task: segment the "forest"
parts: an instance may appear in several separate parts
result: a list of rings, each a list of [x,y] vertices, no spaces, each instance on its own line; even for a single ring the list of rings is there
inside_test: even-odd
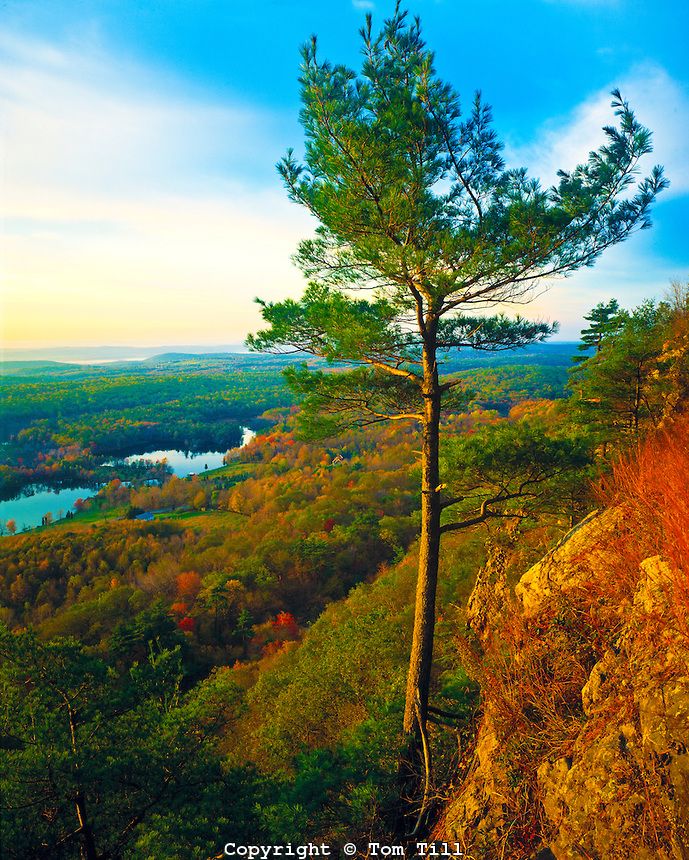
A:
[[[0,406],[3,416],[0,440],[0,498],[9,498],[28,486],[97,486],[114,479],[127,480],[146,477],[146,469],[141,464],[111,463],[115,459],[159,449],[175,448],[188,451],[225,450],[239,445],[243,426],[255,423],[265,409],[294,402],[277,370],[283,362],[271,358],[227,354],[221,357],[162,356],[143,362],[87,367],[14,361],[0,376]],[[156,479],[155,469],[148,477]]]
[[[224,357],[163,356],[145,363],[102,367],[34,366],[32,362],[14,362],[0,377],[0,406],[3,415],[0,443],[0,498],[11,498],[32,485],[55,487],[90,486],[96,488],[112,480],[157,480],[161,469],[150,463],[124,462],[129,455],[170,448],[186,451],[228,450],[239,445],[244,425],[258,429],[269,424],[261,416],[267,410],[294,403],[294,399],[279,371],[287,359],[229,354]],[[471,379],[481,404],[487,409],[507,410],[516,397],[556,396],[563,393],[571,345],[526,355],[516,354],[509,360],[534,363],[495,367],[484,361],[474,370],[471,362],[457,357],[451,366],[457,374]]]
[[[689,850],[689,588],[686,577],[689,548],[689,283],[674,280],[662,294],[636,302],[606,296],[587,312],[577,343],[554,340],[559,323],[505,311],[529,303],[541,286],[592,266],[608,249],[649,228],[655,199],[669,187],[661,165],[642,171],[653,137],[616,88],[600,145],[547,188],[521,168],[507,168],[490,109],[479,92],[467,105],[439,74],[420,27],[399,4],[376,33],[369,13],[360,33],[360,71],[322,59],[316,36],[302,47],[299,83],[304,150],[289,149],[276,167],[289,199],[318,224],[292,258],[305,277],[302,296],[256,300],[263,326],[246,337],[249,354],[168,355],[101,366],[10,362],[0,372],[3,417],[0,491],[6,498],[41,487],[91,487],[68,514],[21,530],[8,520],[0,535],[0,847],[9,860],[146,860],[248,856],[465,857],[474,860],[686,860]],[[165,448],[223,454],[222,465],[180,477],[166,464],[126,459]]]
[[[0,541],[3,707],[3,832],[10,835],[5,856],[78,857],[74,797],[82,798],[99,856],[148,857],[161,839],[181,856],[206,856],[230,837],[279,842],[375,837],[395,840],[398,826],[397,769],[419,524],[418,457],[413,427],[386,423],[315,442],[302,439],[298,407],[276,404],[262,416],[268,426],[219,470],[182,480],[167,476],[159,483],[110,481],[73,518]],[[470,406],[444,418],[443,471],[456,493],[471,489],[467,510],[517,484],[539,463],[538,494],[504,498],[497,506],[505,518],[459,530],[448,537],[443,553],[433,691],[435,707],[453,717],[432,724],[437,784],[451,783],[464,759],[457,757],[457,738],[471,750],[482,689],[462,639],[456,637],[478,568],[500,556],[510,583],[538,559],[559,535],[618,490],[620,454],[665,424],[681,404],[687,377],[687,292],[678,287],[674,299],[624,311],[615,301],[595,307],[571,366],[565,396],[548,396],[553,377],[536,366],[519,375],[511,366],[473,372]],[[481,405],[496,398],[509,405],[507,413]],[[160,511],[151,522],[135,518],[142,511]]]

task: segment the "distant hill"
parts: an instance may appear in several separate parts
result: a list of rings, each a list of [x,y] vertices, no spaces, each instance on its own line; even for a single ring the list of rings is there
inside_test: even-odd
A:
[[[511,365],[534,365],[560,367],[569,367],[577,350],[578,342],[561,342],[538,343],[522,348],[494,351],[482,351],[469,349],[455,350],[442,358],[443,366],[443,372],[448,372]]]
[[[311,366],[324,366],[324,361],[305,354],[282,355],[233,351],[203,351],[194,347],[184,347],[146,356],[104,357],[104,352],[93,349],[94,356],[97,352],[101,358],[85,358],[84,351],[63,349],[63,358],[11,359],[7,353],[23,351],[5,351],[5,360],[0,360],[0,378],[13,378],[25,381],[62,377],[75,379],[145,373],[203,373],[259,370],[264,371],[272,369],[278,372],[288,364],[297,361],[308,361]],[[526,365],[556,368],[568,368],[578,345],[573,342],[555,342],[532,345],[526,348],[491,352],[484,352],[467,349],[454,351],[442,357],[443,373],[449,373],[489,369],[508,366],[521,367]],[[66,352],[73,352],[76,357],[68,362]],[[114,351],[120,348],[105,348]]]
[[[28,376],[39,375],[47,372],[64,370],[74,366],[62,362],[52,361],[30,361],[0,361],[0,376],[4,375],[19,376]]]
[[[173,353],[189,355],[228,353],[246,353],[246,349],[242,343],[218,345],[165,345],[134,347],[124,346],[68,347],[53,347],[22,349],[11,348],[3,350],[0,354],[0,362],[5,363],[16,361],[34,361],[80,363],[92,363],[143,360],[162,354]]]
[[[144,362],[178,361],[191,358],[212,360],[246,358],[250,355],[242,343],[221,345],[167,345],[147,347],[108,346],[94,347],[50,347],[35,349],[6,349],[0,352],[0,365],[6,373],[8,368],[24,370],[30,362],[36,370],[39,364],[45,367],[56,363],[81,365]],[[452,362],[457,361],[465,367],[470,363],[478,366],[500,363],[567,363],[576,350],[576,342],[558,341],[533,345],[526,348],[494,353],[463,350],[452,355]]]

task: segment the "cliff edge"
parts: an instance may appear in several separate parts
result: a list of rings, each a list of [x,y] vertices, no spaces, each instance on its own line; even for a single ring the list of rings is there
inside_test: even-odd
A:
[[[467,611],[468,629],[461,648],[475,656],[467,661],[482,687],[482,714],[476,742],[433,837],[460,843],[468,858],[581,860],[689,859],[689,648],[685,596],[686,574],[659,555],[644,555],[650,545],[639,533],[638,509],[624,504],[591,515],[567,535],[546,557],[522,576],[510,597],[498,558],[480,574]]]

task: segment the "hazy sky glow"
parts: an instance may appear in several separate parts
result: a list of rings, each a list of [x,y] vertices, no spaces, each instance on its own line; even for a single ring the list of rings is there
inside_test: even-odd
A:
[[[59,345],[235,343],[260,324],[253,297],[274,298],[300,294],[303,279],[289,261],[298,241],[313,229],[311,220],[287,199],[273,166],[290,144],[299,150],[302,138],[298,122],[298,46],[317,31],[324,57],[358,63],[358,28],[369,8],[380,22],[394,3],[352,0],[240,3],[205,0],[72,0],[7,0],[0,11],[0,68],[2,341],[7,348]],[[507,160],[550,183],[558,167],[571,168],[602,141],[600,126],[610,122],[609,91],[617,85],[654,134],[655,151],[645,167],[662,162],[673,185],[655,208],[654,227],[605,255],[594,268],[555,283],[527,311],[562,323],[561,337],[576,338],[584,311],[614,295],[627,307],[665,291],[671,279],[689,279],[689,248],[684,237],[689,219],[689,68],[685,40],[689,27],[689,6],[682,0],[524,0],[487,0],[472,11],[452,0],[410,0],[409,9],[421,17],[427,42],[436,50],[438,69],[468,101],[477,87],[494,107],[495,126],[506,143]]]

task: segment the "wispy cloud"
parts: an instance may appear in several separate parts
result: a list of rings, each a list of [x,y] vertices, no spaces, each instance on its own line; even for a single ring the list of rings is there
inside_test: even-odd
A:
[[[610,90],[618,86],[641,122],[653,131],[654,151],[640,167],[643,175],[656,163],[663,164],[672,186],[659,197],[659,204],[673,196],[678,197],[689,193],[689,100],[684,89],[661,68],[654,65],[643,65],[635,68],[600,91],[593,94],[568,114],[546,124],[529,143],[507,145],[506,156],[509,166],[524,166],[546,186],[556,183],[558,169],[571,170],[604,142],[603,126],[612,124],[615,120],[610,104]],[[582,316],[598,302],[613,297],[618,298],[623,306],[634,307],[647,297],[662,297],[672,279],[689,278],[689,267],[660,255],[655,246],[654,230],[636,235],[631,241],[606,251],[592,269],[582,269],[569,278],[552,281],[543,295],[535,299],[528,309],[528,315],[559,319],[563,323],[560,336],[573,339],[578,336]]]
[[[363,11],[371,11],[375,9],[375,2],[372,0],[352,0],[352,4],[355,9]]]
[[[555,182],[558,168],[570,170],[587,157],[589,151],[596,149],[604,142],[602,126],[613,124],[614,118],[610,103],[610,90],[619,86],[623,96],[630,104],[640,121],[653,131],[654,153],[645,160],[646,170],[655,163],[664,165],[666,174],[671,182],[671,188],[663,194],[664,199],[689,192],[689,98],[685,90],[661,68],[655,65],[640,65],[586,100],[566,116],[545,125],[532,143],[509,146],[506,154],[511,165],[527,166],[531,174],[540,178],[547,185]]]
[[[557,320],[561,323],[559,339],[576,340],[583,326],[582,321],[584,315],[599,302],[617,298],[622,306],[629,309],[637,306],[644,300],[650,298],[660,299],[666,294],[672,280],[689,280],[689,266],[680,267],[654,253],[652,231],[639,234],[631,241],[608,250],[596,263],[595,267],[579,270],[570,277],[551,280],[523,312],[530,318],[542,318],[550,321]]]
[[[217,104],[200,94],[191,97],[182,86],[107,54],[43,44],[4,34],[0,38],[0,107],[4,181],[1,205],[4,222],[5,340],[14,342],[112,340],[123,342],[180,339],[237,340],[259,321],[252,300],[255,295],[273,297],[298,288],[301,279],[289,262],[298,238],[311,231],[309,220],[287,201],[271,171],[285,136],[275,133],[280,119],[247,104]]]
[[[154,76],[148,70],[114,56],[73,53],[67,49],[0,34],[0,119],[13,181],[67,186],[86,185],[92,190],[111,191],[159,187],[171,181],[178,185],[222,164],[225,169],[234,162],[243,165],[269,153],[276,117],[249,104],[216,104],[199,93],[184,92],[181,83]]]
[[[288,202],[271,168],[293,134],[295,119],[286,120],[240,99],[222,104],[186,84],[128,61],[87,40],[77,45],[49,44],[0,33],[0,135],[2,139],[3,309],[4,340],[7,344],[237,342],[260,322],[252,297],[276,298],[301,292],[302,279],[289,260],[298,240],[312,230],[312,223],[299,208]],[[571,168],[602,141],[601,127],[611,121],[608,90],[618,84],[644,123],[654,130],[655,152],[647,164],[664,163],[675,195],[689,193],[689,102],[686,92],[658,66],[641,66],[588,99],[571,112],[541,129],[534,141],[509,146],[508,163],[526,166],[547,184],[554,181],[557,168]],[[652,242],[642,234],[620,249],[612,249],[593,270],[581,272],[537,300],[527,312],[562,319],[566,336],[576,337],[580,315],[610,293],[629,305],[654,292],[661,293],[671,278],[686,275],[653,255]]]

